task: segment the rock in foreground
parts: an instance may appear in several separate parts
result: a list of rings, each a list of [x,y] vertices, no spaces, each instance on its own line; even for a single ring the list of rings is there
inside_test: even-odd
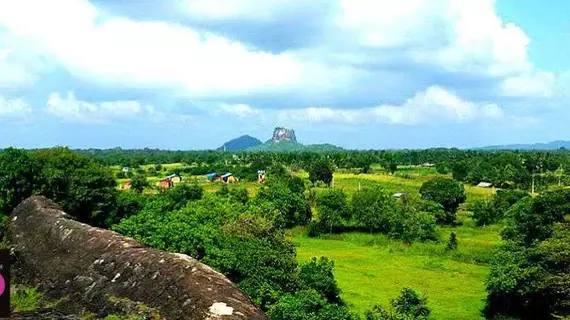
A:
[[[218,272],[186,255],[170,253],[145,247],[134,240],[111,231],[92,227],[73,220],[52,201],[41,196],[33,196],[18,206],[9,218],[8,235],[9,244],[14,253],[13,278],[17,282],[36,285],[51,298],[69,301],[70,308],[82,308],[100,315],[124,311],[116,309],[129,304],[117,302],[126,301],[147,306],[158,311],[165,319],[268,319],[234,284]]]

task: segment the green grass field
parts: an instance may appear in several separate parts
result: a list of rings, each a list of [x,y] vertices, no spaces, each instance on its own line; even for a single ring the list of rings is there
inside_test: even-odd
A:
[[[434,319],[480,319],[486,295],[485,288],[485,280],[489,271],[488,263],[493,255],[494,248],[500,241],[499,226],[476,228],[468,212],[459,211],[459,219],[464,225],[457,227],[440,227],[438,230],[440,242],[414,242],[411,246],[379,234],[349,233],[310,238],[305,235],[304,229],[300,228],[291,231],[293,243],[297,246],[298,262],[305,262],[313,257],[325,256],[335,261],[335,276],[343,292],[342,296],[352,309],[361,315],[375,304],[380,304],[388,308],[390,299],[395,298],[403,287],[408,286],[427,295]],[[343,189],[350,196],[360,188],[378,185],[388,192],[404,192],[413,197],[419,197],[418,191],[423,183],[437,175],[433,168],[420,168],[416,167],[399,169],[396,175],[334,173],[334,187]],[[495,190],[470,186],[466,185],[467,203],[492,196]],[[459,245],[457,251],[446,251],[446,241],[452,231],[456,232]],[[305,179],[309,176],[302,171],[299,175]],[[321,192],[325,188],[318,188]]]

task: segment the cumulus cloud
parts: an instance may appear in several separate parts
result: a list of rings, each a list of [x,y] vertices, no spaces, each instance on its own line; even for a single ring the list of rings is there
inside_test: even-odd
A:
[[[409,73],[420,65],[435,67],[454,76],[458,74],[484,74],[491,78],[517,76],[534,68],[527,58],[528,36],[516,25],[504,22],[497,16],[493,0],[470,1],[466,0],[404,0],[400,1],[376,0],[337,0],[323,7],[323,12],[311,11],[320,22],[320,37],[305,48],[291,48],[280,53],[272,53],[261,46],[251,48],[236,38],[230,38],[206,31],[203,25],[198,29],[165,20],[144,21],[104,15],[95,5],[85,0],[61,0],[47,3],[27,0],[0,3],[0,22],[10,33],[27,39],[49,54],[71,73],[80,78],[116,85],[147,88],[165,87],[178,89],[189,95],[227,97],[276,92],[294,92],[301,96],[332,95],[344,90],[359,92],[360,81],[371,78],[380,82],[390,81],[382,72],[374,73],[365,66],[379,63],[387,69],[401,64]],[[257,20],[256,33],[263,33],[265,21],[290,17],[292,12],[302,11],[308,5],[303,1],[275,0],[260,7],[254,0],[216,1],[193,0],[181,2],[189,16],[199,16],[205,19],[232,21]],[[306,33],[300,32],[290,37],[304,37]],[[182,5],[166,2],[177,8]]]
[[[525,74],[505,79],[501,85],[501,92],[504,96],[519,97],[537,97],[548,98],[553,95],[555,88],[556,78],[554,74],[549,72],[538,72],[531,74]]]
[[[255,116],[261,114],[261,110],[252,107],[246,104],[221,104],[219,108],[213,113],[220,114],[225,114],[235,116],[239,118],[245,118]]]
[[[32,109],[23,99],[19,98],[12,99],[6,98],[0,95],[0,118],[11,116],[23,116],[27,114],[31,113]]]
[[[465,122],[477,119],[497,119],[503,116],[502,110],[495,104],[480,104],[463,100],[452,93],[440,87],[434,86],[416,94],[401,105],[396,106],[390,105],[382,105],[370,108],[348,109],[336,109],[324,107],[316,107],[284,110],[279,113],[279,118],[283,120],[302,119],[311,122],[330,122],[351,123],[355,124],[373,122],[400,124],[416,124],[426,122],[439,122],[443,121],[460,122]]]
[[[26,69],[24,65],[18,63],[13,59],[14,55],[13,51],[10,49],[2,49],[0,45],[0,88],[18,88],[32,84],[37,79],[36,75],[30,72]]]
[[[136,101],[116,101],[94,102],[89,102],[77,99],[73,92],[68,92],[65,96],[58,92],[54,92],[49,95],[47,102],[46,108],[49,113],[60,118],[73,121],[86,122],[99,122],[114,118],[124,118],[131,117],[140,113],[142,109],[141,104]]]

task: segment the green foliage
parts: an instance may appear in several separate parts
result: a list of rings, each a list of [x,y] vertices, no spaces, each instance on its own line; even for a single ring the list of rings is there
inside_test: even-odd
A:
[[[330,163],[327,160],[321,159],[314,162],[308,169],[309,179],[313,185],[318,181],[323,181],[327,186],[331,184],[333,177],[333,169]]]
[[[20,202],[33,194],[38,188],[41,169],[35,156],[26,151],[9,148],[0,152],[0,214],[8,215]]]
[[[403,203],[398,203],[392,195],[379,188],[366,188],[356,192],[353,196],[351,204],[351,209],[354,220],[360,228],[373,232],[381,232],[394,238],[398,238],[410,243],[414,240],[433,240],[437,239],[435,218],[432,214],[425,212],[422,207],[415,204]]]
[[[129,191],[125,191],[118,194],[116,198],[115,208],[108,214],[105,220],[105,225],[108,226],[119,223],[123,218],[127,218],[140,212],[145,206],[149,198],[147,195]]]
[[[313,257],[310,262],[303,264],[299,267],[299,276],[300,286],[302,290],[314,289],[327,299],[327,301],[333,303],[341,303],[340,292],[341,292],[334,277],[333,271],[334,267],[334,262],[324,257],[319,258]]]
[[[67,213],[77,217],[79,221],[90,223],[94,225],[104,225],[108,215],[113,209],[117,193],[115,181],[110,171],[83,155],[65,148],[55,148],[37,151],[36,154],[42,169],[39,180],[38,192],[60,204]]]
[[[455,232],[451,232],[447,243],[447,249],[450,250],[456,250],[458,246],[458,242],[457,237]]]
[[[568,284],[570,279],[570,189],[544,193],[535,198],[525,197],[512,206],[507,215],[508,222],[502,236],[506,241],[493,262],[487,285],[488,294],[486,312],[490,316],[503,315],[519,317],[526,319],[543,319],[562,318],[570,316],[570,292]]]
[[[11,294],[10,301],[12,312],[22,312],[35,311],[41,309],[43,296],[41,292],[39,292],[37,287],[17,286],[13,286],[13,287],[10,293]]]
[[[371,232],[379,231],[385,233],[386,233],[390,230],[386,227],[390,224],[388,222],[391,216],[395,214],[396,202],[394,198],[388,193],[379,188],[366,188],[354,193],[351,204],[351,210],[354,218],[360,227],[367,229]]]
[[[391,302],[391,303],[395,310],[395,314],[405,316],[405,318],[418,319],[425,319],[429,318],[430,310],[427,306],[427,297],[422,297],[415,291],[409,288],[404,288],[401,292],[400,296]]]
[[[268,313],[269,317],[274,320],[304,320],[308,319],[313,320],[349,320],[354,319],[346,307],[340,305],[327,302],[327,300],[314,289],[298,291],[293,294],[288,294],[282,297],[279,302],[272,306]]]
[[[322,229],[332,232],[334,228],[339,228],[343,226],[344,221],[350,218],[350,213],[347,202],[345,193],[339,189],[331,189],[319,194],[316,200],[316,204],[319,217],[319,223],[322,227]]]
[[[173,205],[170,210],[177,210],[185,206],[189,201],[193,201],[201,199],[204,193],[203,188],[197,184],[177,184],[173,187],[165,190],[162,194],[162,196],[168,199]]]
[[[246,204],[249,200],[249,195],[247,189],[243,188],[233,188],[235,189],[231,189],[229,193],[230,197],[236,201],[242,203],[242,204]]]
[[[415,290],[408,288],[403,288],[398,298],[390,300],[392,309],[389,311],[376,304],[371,310],[366,312],[365,319],[368,320],[422,320],[429,319],[431,311],[427,306],[427,298],[420,296]]]
[[[485,200],[479,200],[472,204],[470,208],[473,213],[473,218],[475,219],[478,226],[483,226],[499,222],[504,216],[507,211],[519,200],[529,195],[527,193],[520,190],[498,190],[496,194],[492,197],[491,201]]]
[[[548,192],[540,195],[534,199],[529,197],[519,200],[507,213],[509,219],[506,227],[502,234],[504,239],[516,242],[528,247],[534,244],[534,242],[545,240],[551,236],[554,223],[562,221],[565,215],[570,214],[570,190],[559,190],[561,191]]]
[[[464,202],[466,199],[465,191],[463,185],[450,179],[442,178],[437,178],[426,182],[422,185],[419,191],[423,199],[437,202],[442,205],[447,214],[439,220],[437,221],[444,224],[450,224],[454,222],[456,217],[456,212],[460,204]]]
[[[271,220],[262,217],[258,207],[248,207],[230,198],[209,194],[178,211],[165,211],[164,207],[169,205],[167,199],[160,198],[146,205],[144,209],[136,215],[123,220],[112,229],[134,238],[149,246],[174,252],[184,253],[201,260],[225,274],[252,298],[256,303],[264,308],[273,303],[285,292],[291,292],[296,286],[296,279],[290,276],[296,271],[295,250],[291,243],[285,239],[283,233],[276,228]]]
[[[149,183],[145,174],[143,174],[139,173],[135,174],[131,180],[131,189],[135,191],[135,192],[142,193],[146,187],[147,188],[149,185]]]
[[[279,213],[275,221],[279,227],[291,227],[297,225],[306,225],[310,220],[312,215],[310,207],[303,193],[298,190],[291,190],[297,185],[286,180],[273,181],[274,180],[264,185],[259,191],[256,198],[256,202],[261,206],[260,202],[269,202],[277,211]]]

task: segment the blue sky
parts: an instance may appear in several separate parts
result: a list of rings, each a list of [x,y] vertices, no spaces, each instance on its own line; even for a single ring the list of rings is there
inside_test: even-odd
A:
[[[66,145],[75,148],[137,148],[196,149],[215,148],[231,138],[246,134],[268,140],[275,126],[294,128],[301,143],[332,143],[349,148],[396,148],[463,147],[569,139],[570,61],[564,54],[570,51],[570,21],[564,16],[570,9],[568,1],[554,0],[545,3],[534,0],[358,0],[276,0],[271,2],[255,0],[150,0],[133,5],[126,1],[94,0],[65,0],[43,1],[22,0],[0,2],[0,146],[35,147]]]

